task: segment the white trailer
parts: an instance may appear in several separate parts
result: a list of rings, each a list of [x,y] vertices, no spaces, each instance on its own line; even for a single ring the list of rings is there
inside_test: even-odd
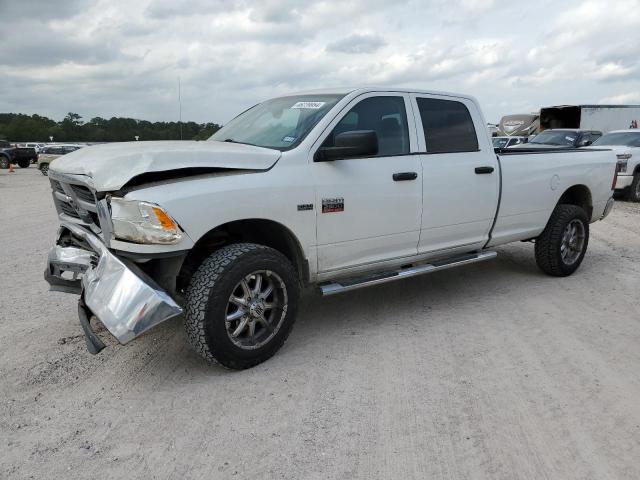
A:
[[[640,121],[640,105],[564,105],[542,108],[540,112],[540,130],[572,128],[590,130],[596,130],[606,133],[610,131],[633,128],[637,128]]]

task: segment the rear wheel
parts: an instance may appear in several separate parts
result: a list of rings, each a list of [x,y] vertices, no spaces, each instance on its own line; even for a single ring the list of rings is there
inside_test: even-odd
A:
[[[0,169],[8,169],[10,164],[9,159],[5,156],[0,156]]]
[[[248,243],[240,243],[224,247],[210,255],[200,266],[192,278],[186,294],[186,325],[187,337],[198,353],[210,361],[215,361],[230,369],[246,369],[267,360],[283,345],[291,330],[296,316],[299,290],[295,271],[287,258],[276,250],[260,245]]]
[[[628,195],[628,199],[634,202],[640,202],[640,171],[634,175],[634,177]]]
[[[47,163],[45,163],[40,165],[40,169],[43,175],[48,176],[49,164]]]
[[[581,207],[561,204],[555,208],[545,229],[535,242],[535,256],[538,267],[544,272],[553,276],[569,276],[580,266],[587,249],[589,237],[589,222],[586,212]]]
[[[28,168],[30,165],[30,159],[22,159],[17,162],[19,167],[22,168]]]

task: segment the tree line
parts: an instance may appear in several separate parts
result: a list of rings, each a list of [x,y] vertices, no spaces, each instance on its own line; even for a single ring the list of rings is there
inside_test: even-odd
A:
[[[38,142],[49,142],[52,136],[54,142],[96,142],[133,141],[137,135],[140,141],[149,140],[205,140],[222,127],[216,123],[175,122],[152,122],[129,118],[113,117],[109,119],[95,117],[85,123],[78,113],[69,112],[62,121],[56,121],[36,114],[32,115],[13,113],[0,113],[0,139],[15,142],[33,141]]]

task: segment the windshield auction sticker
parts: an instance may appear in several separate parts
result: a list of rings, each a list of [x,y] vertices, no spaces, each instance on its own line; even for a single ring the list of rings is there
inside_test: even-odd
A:
[[[300,101],[294,104],[291,108],[292,109],[320,109],[327,102]]]

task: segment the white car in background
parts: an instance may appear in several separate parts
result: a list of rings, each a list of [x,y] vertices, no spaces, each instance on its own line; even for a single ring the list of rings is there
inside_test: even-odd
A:
[[[619,173],[615,187],[617,193],[624,193],[626,198],[635,202],[640,202],[640,130],[636,129],[629,130],[619,130],[610,132],[601,137],[593,143],[593,147],[597,148],[602,147],[610,148],[616,152],[619,163]]]
[[[528,142],[528,137],[520,136],[512,136],[514,137],[506,136],[500,136],[496,137],[492,137],[492,141],[494,149],[499,149],[508,148],[517,145],[523,144]]]

